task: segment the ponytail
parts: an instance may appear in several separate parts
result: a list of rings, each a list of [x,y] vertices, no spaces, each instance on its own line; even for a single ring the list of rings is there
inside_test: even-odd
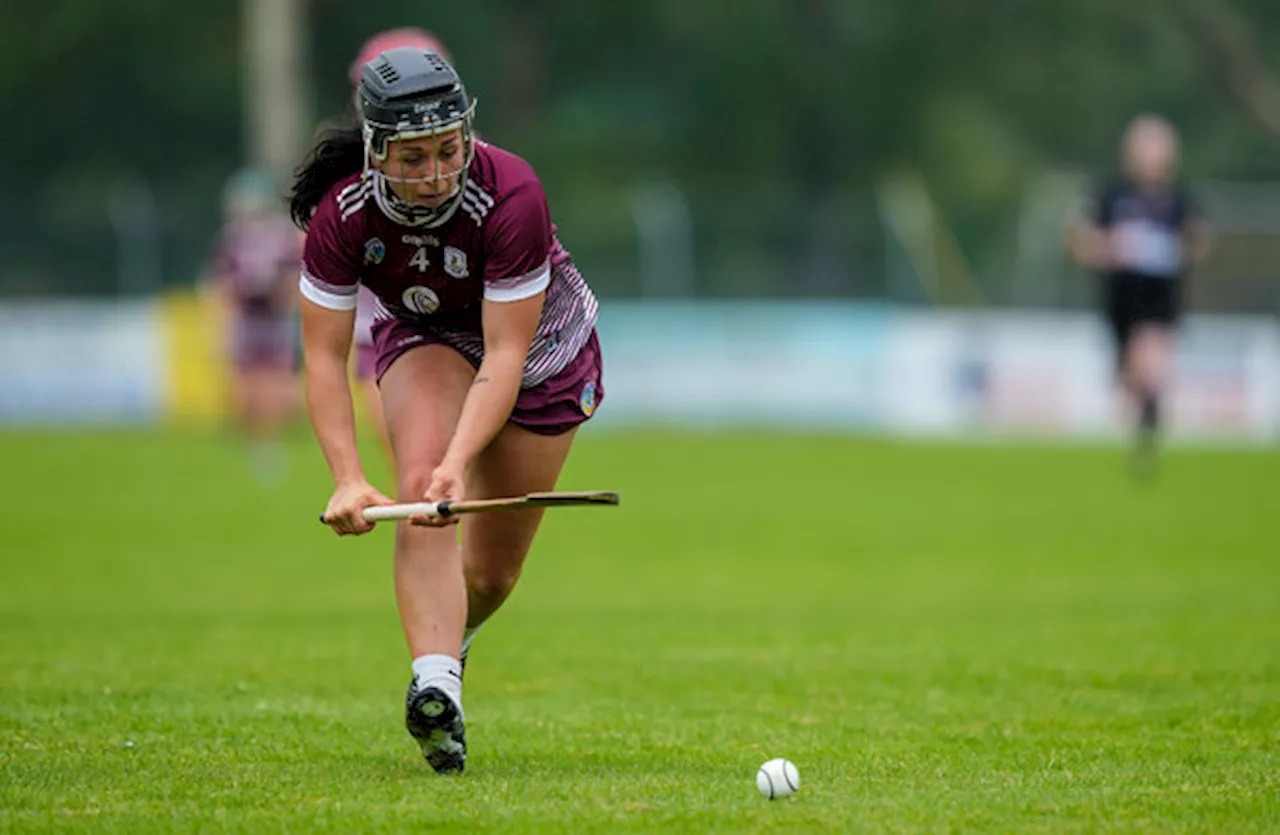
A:
[[[290,214],[295,224],[301,229],[306,230],[313,214],[323,197],[334,184],[346,177],[362,170],[364,165],[364,140],[359,126],[335,126],[322,131],[316,145],[296,171],[290,199]]]

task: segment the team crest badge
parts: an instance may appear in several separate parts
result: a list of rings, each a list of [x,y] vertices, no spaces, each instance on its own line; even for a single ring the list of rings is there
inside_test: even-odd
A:
[[[443,251],[444,259],[444,268],[447,274],[455,278],[465,278],[469,276],[467,257],[465,252],[453,246],[446,246]]]
[[[597,388],[595,381],[590,381],[583,388],[580,398],[580,408],[582,412],[586,417],[590,417],[595,410],[597,402],[596,393]]]
[[[440,299],[434,291],[427,287],[419,285],[415,285],[406,289],[402,296],[402,302],[407,309],[415,313],[424,315],[433,313],[440,305]]]
[[[365,265],[376,264],[380,264],[383,260],[385,256],[385,245],[378,237],[369,239],[365,244],[363,260]]]

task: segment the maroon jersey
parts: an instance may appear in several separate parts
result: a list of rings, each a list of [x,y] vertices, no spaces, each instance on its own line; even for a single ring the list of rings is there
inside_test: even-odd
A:
[[[599,305],[556,236],[543,188],[532,168],[519,157],[488,144],[477,141],[461,204],[451,219],[436,227],[405,225],[393,220],[374,181],[355,174],[340,181],[324,196],[311,221],[304,256],[300,286],[303,296],[327,309],[350,310],[356,307],[358,286],[364,285],[376,295],[375,317],[411,320],[427,327],[447,344],[477,362],[482,358],[481,301],[512,302],[546,292],[541,318],[526,359],[522,386],[528,389],[560,373],[578,354],[593,331]]]
[[[242,315],[257,316],[282,316],[288,312],[293,279],[301,248],[298,232],[285,215],[268,214],[229,222],[220,233],[215,247],[211,269],[214,279],[228,288]]]

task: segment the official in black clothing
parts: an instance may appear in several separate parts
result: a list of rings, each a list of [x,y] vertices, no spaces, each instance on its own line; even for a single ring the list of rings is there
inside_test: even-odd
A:
[[[1152,466],[1160,422],[1160,397],[1168,379],[1173,351],[1173,328],[1179,317],[1185,276],[1191,264],[1203,258],[1209,249],[1209,232],[1197,205],[1178,176],[1179,142],[1176,130],[1161,117],[1146,114],[1134,120],[1125,132],[1121,150],[1121,171],[1097,195],[1091,215],[1080,218],[1069,230],[1068,245],[1075,260],[1101,273],[1103,306],[1116,342],[1118,377],[1137,408],[1137,438],[1135,464],[1147,471]]]

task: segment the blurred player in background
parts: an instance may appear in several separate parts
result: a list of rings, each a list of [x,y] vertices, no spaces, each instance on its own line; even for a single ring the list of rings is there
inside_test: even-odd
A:
[[[355,329],[355,374],[369,420],[374,427],[389,462],[394,461],[387,432],[381,398],[376,379],[376,354],[372,333],[376,296],[363,286],[358,290]],[[354,101],[357,114],[359,110],[358,94],[361,68],[385,50],[404,47],[433,51],[451,63],[453,59],[441,41],[428,31],[415,27],[402,27],[381,32],[369,38],[360,48],[348,74],[355,93]]]
[[[455,70],[435,52],[400,47],[383,53],[360,70],[360,126],[327,131],[297,174],[291,206],[294,220],[308,231],[300,287],[308,408],[336,486],[322,518],[339,534],[364,534],[374,527],[360,515],[365,507],[390,501],[367,482],[357,451],[347,367],[360,286],[373,291],[376,368],[403,501],[497,497],[553,489],[580,424],[592,415],[603,397],[601,355],[595,331],[597,301],[555,235],[543,187],[531,167],[514,155],[473,138],[473,106]],[[396,528],[394,585],[414,671],[406,701],[406,727],[437,772],[462,771],[466,754],[461,667],[476,629],[505,602],[519,576],[541,520],[541,510],[469,516],[458,535],[445,520],[418,518]]]
[[[234,375],[235,414],[250,443],[252,470],[260,482],[272,483],[284,476],[285,458],[278,436],[297,406],[296,375],[297,342],[295,281],[301,252],[301,238],[284,211],[274,180],[264,172],[247,168],[231,176],[224,189],[223,202],[224,223],[217,238],[205,282],[217,300],[225,343]]]
[[[1114,336],[1117,353],[1117,369],[1122,385],[1138,411],[1134,461],[1136,472],[1150,473],[1154,466],[1160,419],[1161,396],[1169,376],[1174,345],[1173,330],[1180,314],[1184,277],[1190,265],[1206,256],[1209,246],[1208,229],[1185,185],[1178,179],[1179,137],[1171,124],[1159,116],[1141,115],[1129,125],[1121,144],[1121,172],[1096,195],[1092,215],[1079,219],[1068,232],[1068,246],[1075,260],[1099,271],[1103,278],[1104,309]]]

